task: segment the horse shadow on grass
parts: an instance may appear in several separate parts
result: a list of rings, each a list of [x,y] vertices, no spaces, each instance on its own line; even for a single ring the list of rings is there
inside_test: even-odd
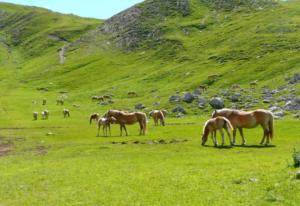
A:
[[[274,148],[277,146],[275,145],[240,145],[230,146],[226,145],[222,146],[216,146],[218,147],[211,145],[206,145],[202,147],[212,148],[219,149],[227,149],[242,148],[248,148],[261,149]]]

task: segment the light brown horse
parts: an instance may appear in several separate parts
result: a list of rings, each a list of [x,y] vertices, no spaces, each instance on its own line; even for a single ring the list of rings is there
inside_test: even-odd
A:
[[[149,113],[150,117],[152,117],[154,121],[156,127],[157,125],[158,127],[158,121],[160,121],[160,125],[165,126],[165,118],[166,110],[154,110]]]
[[[270,144],[270,139],[272,139],[274,135],[273,120],[273,116],[271,112],[264,110],[261,109],[250,112],[248,112],[237,110],[227,109],[223,109],[221,110],[217,110],[213,112],[212,117],[222,116],[227,118],[231,123],[234,129],[233,132],[233,143],[235,143],[236,137],[236,129],[238,129],[243,140],[242,144],[245,145],[246,141],[244,137],[242,128],[254,128],[258,126],[259,125],[261,125],[264,131],[264,134],[260,144],[264,144],[266,139],[266,145]]]
[[[216,137],[216,132],[219,130],[221,134],[222,138],[222,146],[223,146],[225,142],[224,138],[224,134],[223,130],[224,128],[229,138],[230,144],[233,145],[233,143],[231,140],[229,129],[233,130],[233,128],[230,122],[227,118],[223,117],[217,117],[212,119],[211,119],[206,122],[203,128],[202,141],[202,146],[204,146],[208,139],[209,134],[211,133],[211,137],[215,146],[218,146],[218,143]]]
[[[94,113],[90,115],[90,124],[94,121],[98,122],[98,121],[100,117],[101,116],[97,113]]]
[[[130,113],[116,110],[109,110],[105,115],[106,118],[112,117],[116,118],[116,124],[120,124],[120,136],[124,135],[123,134],[123,128],[125,131],[127,137],[128,135],[127,130],[125,125],[132,125],[138,122],[140,126],[140,135],[144,135],[146,134],[147,124],[147,117],[145,113],[139,112]]]

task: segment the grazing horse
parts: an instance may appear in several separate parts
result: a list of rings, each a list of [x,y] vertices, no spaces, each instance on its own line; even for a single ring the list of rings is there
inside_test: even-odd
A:
[[[149,116],[153,118],[155,125],[156,126],[158,126],[158,121],[160,121],[160,125],[165,126],[165,117],[164,113],[166,113],[166,110],[154,110],[150,112],[149,115]]]
[[[117,121],[116,118],[112,117],[107,117],[109,118],[102,117],[104,118],[100,118],[98,121],[98,135],[97,135],[99,138],[100,134],[101,125],[103,128],[103,135],[106,136],[108,135],[108,131],[109,129],[109,133],[111,137],[111,129],[110,124],[114,124]]]
[[[62,99],[58,99],[57,98],[56,105],[64,105],[64,100]]]
[[[33,116],[34,120],[37,120],[38,118],[38,112],[33,112]]]
[[[70,117],[70,111],[68,109],[64,109],[63,112],[63,114],[64,118],[69,117]]]
[[[254,128],[258,126],[259,125],[261,125],[264,131],[264,134],[260,144],[264,144],[266,139],[266,145],[270,144],[270,139],[272,139],[274,134],[273,121],[273,116],[271,112],[264,110],[261,109],[250,112],[248,112],[237,110],[227,109],[223,109],[221,110],[216,110],[212,115],[213,118],[218,116],[222,116],[228,118],[231,123],[234,129],[233,130],[233,143],[235,143],[236,137],[236,129],[238,129],[242,138],[243,142],[242,145],[246,145],[246,141],[244,137],[242,128]]]
[[[147,124],[147,117],[145,113],[139,112],[130,113],[116,110],[109,110],[105,115],[106,118],[113,117],[117,119],[116,124],[120,124],[120,136],[124,135],[123,134],[123,128],[125,131],[127,137],[128,135],[127,130],[125,125],[131,125],[136,123],[137,122],[139,123],[140,127],[140,135],[144,135],[146,134]]]
[[[47,99],[43,99],[42,101],[42,105],[46,105],[47,103]]]
[[[42,119],[45,120],[49,118],[49,114],[50,114],[48,110],[44,110],[41,114],[42,114]]]
[[[90,123],[91,125],[93,121],[99,122],[98,121],[100,117],[99,113],[94,113],[90,115]]]
[[[230,122],[227,118],[223,117],[217,117],[212,119],[211,119],[206,122],[203,128],[202,141],[202,146],[204,146],[208,139],[209,133],[211,133],[211,136],[215,146],[218,146],[218,143],[216,138],[216,134],[217,130],[219,130],[221,134],[222,138],[222,146],[223,146],[225,142],[224,139],[224,134],[223,130],[224,128],[229,138],[230,144],[233,145],[233,143],[231,140],[230,133],[228,129],[230,128],[232,132],[233,128]]]

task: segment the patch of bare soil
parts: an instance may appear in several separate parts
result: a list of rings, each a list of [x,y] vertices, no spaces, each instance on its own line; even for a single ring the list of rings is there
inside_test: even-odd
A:
[[[47,154],[50,147],[51,146],[46,146],[48,147],[44,146],[40,145],[41,146],[37,146],[36,149],[36,154],[42,156]]]
[[[0,143],[0,157],[3,156],[5,156],[9,154],[9,152],[13,151],[12,150],[13,144],[10,142],[6,143]]]
[[[159,139],[161,140],[156,140],[140,141],[130,141],[114,142],[116,141],[111,142],[111,144],[122,145],[132,144],[139,145],[146,144],[150,145],[154,145],[171,144],[181,144],[189,141],[186,139],[182,140],[174,139],[169,140]]]

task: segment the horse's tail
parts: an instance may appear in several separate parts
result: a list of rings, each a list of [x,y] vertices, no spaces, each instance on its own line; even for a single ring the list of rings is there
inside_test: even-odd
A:
[[[274,119],[272,114],[271,113],[271,117],[268,123],[269,125],[269,130],[270,138],[273,139],[274,135],[274,122],[273,124]]]
[[[229,126],[229,127],[233,132],[234,129],[231,123],[228,119],[224,117],[223,120],[224,118],[225,124],[224,126]]]

